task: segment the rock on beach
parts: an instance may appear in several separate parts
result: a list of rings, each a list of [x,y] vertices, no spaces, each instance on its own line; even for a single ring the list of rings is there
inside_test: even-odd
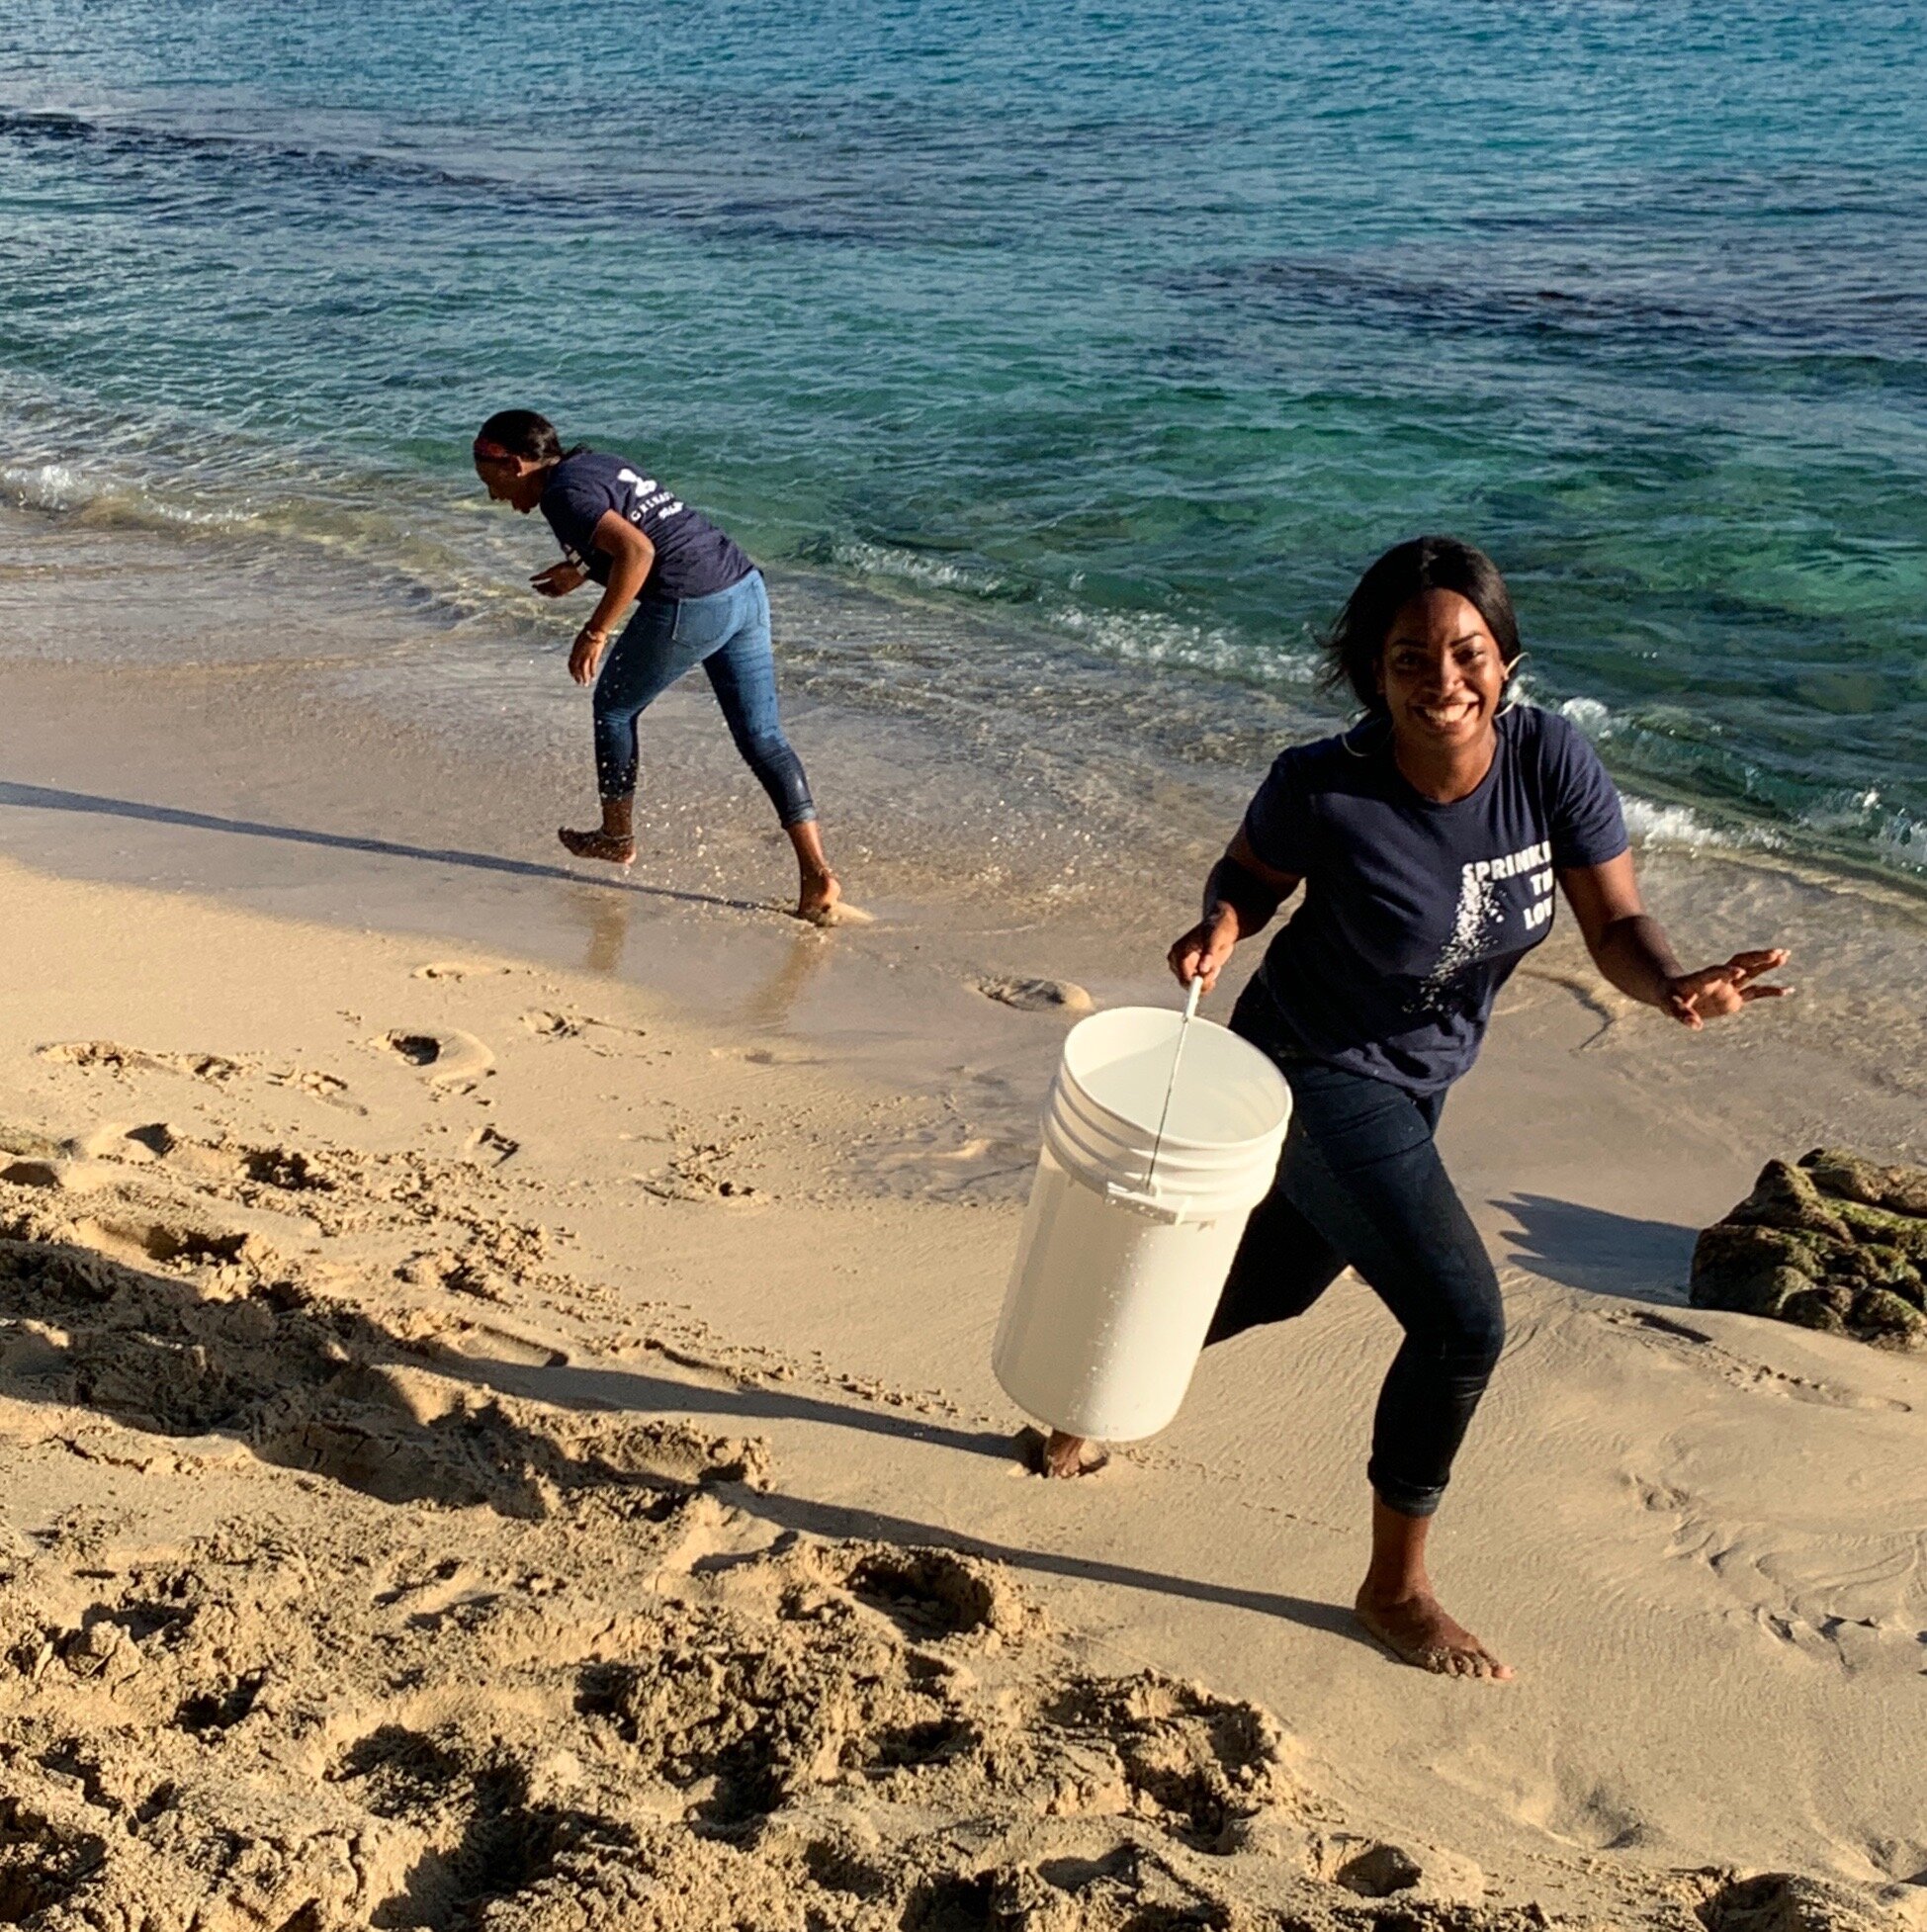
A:
[[[1927,1349],[1927,1170],[1876,1164],[1839,1149],[1810,1150],[1796,1164],[1770,1160],[1746,1199],[1700,1235],[1693,1260],[1690,1295],[1693,1305],[1771,1317],[1895,1349]]]

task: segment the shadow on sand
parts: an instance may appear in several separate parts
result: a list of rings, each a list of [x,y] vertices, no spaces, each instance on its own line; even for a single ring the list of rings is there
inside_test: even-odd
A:
[[[315,1473],[382,1501],[483,1505],[509,1516],[540,1514],[542,1482],[627,1481],[599,1460],[593,1436],[544,1432],[497,1401],[424,1422],[385,1396],[383,1369],[423,1369],[510,1401],[617,1419],[716,1418],[745,1423],[794,1420],[1008,1461],[1016,1454],[1010,1438],[770,1387],[708,1384],[623,1370],[542,1367],[411,1346],[354,1308],[286,1282],[266,1283],[241,1296],[204,1297],[190,1278],[159,1274],[60,1241],[0,1239],[0,1392],[19,1400],[91,1408],[116,1423],[165,1436],[224,1435],[264,1461]],[[730,1482],[730,1505],[786,1532],[949,1548],[1023,1570],[1251,1611],[1370,1644],[1341,1605],[1102,1559],[989,1540],[939,1525]]]
[[[762,915],[778,910],[774,905],[644,884],[606,868],[593,875],[551,864],[454,848],[418,846],[398,841],[222,817],[190,810],[9,781],[0,781],[0,806],[120,818],[228,835],[278,840],[313,847],[483,871],[516,878],[566,883],[576,888],[591,883],[607,891],[634,894],[664,901]]]
[[[1519,1224],[1508,1238],[1514,1262],[1547,1278],[1599,1294],[1668,1306],[1687,1306],[1687,1283],[1698,1230],[1690,1226],[1629,1216],[1538,1194],[1520,1193],[1492,1203]]]

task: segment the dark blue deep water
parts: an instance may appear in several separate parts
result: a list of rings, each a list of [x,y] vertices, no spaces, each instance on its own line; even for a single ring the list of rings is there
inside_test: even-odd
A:
[[[473,614],[510,608],[522,558],[471,489],[466,443],[487,408],[526,399],[576,435],[640,454],[766,560],[887,584],[910,615],[989,607],[1006,633],[1221,693],[1307,682],[1310,633],[1385,542],[1440,527],[1487,546],[1511,572],[1530,636],[1532,693],[1580,717],[1662,832],[1781,845],[1927,879],[1927,8],[1883,1],[1357,0],[1350,6],[713,1],[643,8],[529,0],[10,0],[0,20],[0,487],[52,512],[343,552]]]

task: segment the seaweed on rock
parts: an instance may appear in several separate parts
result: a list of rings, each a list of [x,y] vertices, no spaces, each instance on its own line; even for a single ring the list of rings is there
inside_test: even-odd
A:
[[[1880,1166],[1838,1149],[1813,1149],[1794,1165],[1778,1160],[1768,1162],[1747,1198],[1698,1237],[1691,1275],[1692,1305],[1773,1317],[1888,1348],[1927,1349],[1927,1170]]]

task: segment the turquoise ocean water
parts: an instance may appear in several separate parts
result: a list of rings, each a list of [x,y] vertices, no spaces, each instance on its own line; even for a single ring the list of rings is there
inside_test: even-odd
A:
[[[530,537],[480,503],[465,452],[482,413],[526,400],[577,435],[642,457],[771,563],[884,587],[933,641],[918,674],[942,677],[944,637],[994,692],[998,636],[1025,642],[1010,704],[1049,708],[1051,651],[1235,710],[1253,686],[1307,692],[1312,633],[1382,545],[1428,527],[1477,540],[1509,570],[1527,621],[1533,695],[1579,717],[1661,833],[1780,846],[1927,881],[1927,8],[1880,1],[1359,0],[1358,5],[765,3],[620,9],[580,1],[11,0],[0,20],[0,491],[56,515],[337,555],[469,622],[527,627]]]

